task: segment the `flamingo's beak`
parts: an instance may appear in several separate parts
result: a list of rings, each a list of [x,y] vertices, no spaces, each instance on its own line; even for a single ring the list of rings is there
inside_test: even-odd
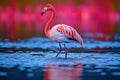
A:
[[[41,15],[43,15],[47,10],[46,6],[41,12]]]
[[[41,14],[42,16],[45,12],[44,8],[41,12]]]

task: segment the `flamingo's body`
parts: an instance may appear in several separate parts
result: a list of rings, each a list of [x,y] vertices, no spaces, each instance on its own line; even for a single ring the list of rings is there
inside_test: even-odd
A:
[[[53,26],[49,32],[47,33],[49,34],[48,37],[53,40],[59,42],[70,42],[76,40],[77,41],[82,45],[83,45],[83,41],[81,41],[82,39],[75,29],[70,26],[63,24],[58,24],[54,26]]]
[[[54,26],[51,28],[50,27],[50,26],[53,21],[55,15],[55,11],[53,6],[50,4],[46,4],[46,5],[41,13],[42,15],[47,11],[52,11],[52,15],[50,19],[46,25],[45,30],[44,28],[45,34],[46,36],[55,41],[59,42],[60,50],[59,51],[57,55],[56,54],[56,58],[59,54],[60,53],[62,52],[60,51],[64,50],[66,54],[65,58],[67,58],[67,49],[64,43],[64,47],[62,50],[61,46],[60,42],[61,44],[63,42],[78,41],[82,46],[83,48],[83,41],[81,37],[77,31],[72,27],[64,24],[58,24]]]

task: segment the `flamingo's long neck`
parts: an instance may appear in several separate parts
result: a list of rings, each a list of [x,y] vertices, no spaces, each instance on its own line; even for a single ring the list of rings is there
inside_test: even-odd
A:
[[[55,10],[53,8],[52,13],[52,14],[50,18],[45,27],[44,31],[46,36],[49,36],[49,33],[48,33],[50,29],[50,27],[54,19],[55,15]]]

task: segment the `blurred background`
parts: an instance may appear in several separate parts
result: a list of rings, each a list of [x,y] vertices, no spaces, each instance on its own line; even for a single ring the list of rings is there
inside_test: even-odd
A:
[[[60,23],[66,24],[72,26],[81,34],[83,38],[87,38],[88,39],[93,38],[97,40],[114,40],[114,36],[120,34],[120,0],[76,0],[0,0],[0,37],[1,41],[4,41],[6,38],[10,40],[8,41],[16,41],[26,39],[33,37],[43,37],[45,36],[44,31],[44,27],[48,20],[51,14],[49,13],[47,13],[43,16],[40,15],[40,13],[42,9],[46,3],[50,3],[54,5],[56,11],[56,15],[55,20],[53,23],[53,25]]]
[[[0,0],[0,80],[97,80],[95,79],[102,80],[120,80],[120,0]],[[64,59],[64,51],[56,58],[55,58],[58,48],[58,44],[53,41],[53,42],[46,38],[45,39],[44,28],[52,13],[48,12],[42,16],[40,14],[46,3],[52,4],[55,8],[56,18],[51,26],[53,26],[60,23],[69,25],[75,28],[79,32],[83,39],[84,43],[85,49],[81,49],[79,43],[72,42],[74,43],[68,43],[67,45],[68,51],[69,49],[68,59]]]

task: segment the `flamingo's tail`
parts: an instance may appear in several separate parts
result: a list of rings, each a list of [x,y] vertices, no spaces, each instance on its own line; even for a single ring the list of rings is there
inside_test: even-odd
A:
[[[81,45],[83,49],[84,47],[84,45],[82,37],[76,32],[75,40],[76,39]]]

